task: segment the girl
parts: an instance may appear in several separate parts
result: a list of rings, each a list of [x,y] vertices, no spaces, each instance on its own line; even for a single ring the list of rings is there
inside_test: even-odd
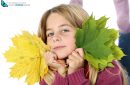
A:
[[[84,55],[83,49],[81,48],[76,48],[75,41],[75,36],[76,28],[81,28],[82,24],[85,19],[89,17],[86,11],[81,8],[81,7],[73,5],[60,5],[58,6],[53,8],[47,11],[42,17],[39,28],[38,32],[38,36],[46,43],[50,46],[51,50],[50,52],[46,52],[44,56],[45,56],[46,62],[48,66],[49,70],[47,74],[45,76],[40,82],[40,85],[127,85],[126,77],[123,70],[120,65],[117,61],[113,61],[114,67],[115,68],[105,68],[104,70],[100,71],[95,70],[95,68],[88,64],[86,60],[83,59]]]

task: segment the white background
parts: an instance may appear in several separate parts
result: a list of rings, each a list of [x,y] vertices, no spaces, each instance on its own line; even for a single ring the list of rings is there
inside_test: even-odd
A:
[[[70,0],[31,0],[33,1],[27,0],[5,0],[5,2],[25,2],[28,4],[30,4],[30,6],[10,6],[5,8],[5,7],[0,6],[0,85],[26,85],[24,82],[24,78],[20,79],[21,80],[14,79],[9,77],[9,69],[11,66],[11,64],[6,62],[5,58],[4,58],[3,54],[8,48],[12,43],[11,42],[10,38],[14,36],[15,34],[20,33],[21,33],[22,30],[24,30],[28,31],[32,33],[37,33],[37,30],[39,23],[41,17],[44,12],[45,11],[50,8],[57,5],[62,4],[68,4]],[[107,26],[118,29],[116,23],[116,15],[114,6],[113,1],[114,0],[84,0],[84,7],[83,7],[89,14],[93,13],[94,14],[96,18],[98,18],[104,15],[111,18],[108,21]],[[38,85],[37,83],[36,85]]]

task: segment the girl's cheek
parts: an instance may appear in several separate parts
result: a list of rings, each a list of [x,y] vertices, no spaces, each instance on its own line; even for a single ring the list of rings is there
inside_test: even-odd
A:
[[[51,38],[47,38],[47,44],[48,46],[51,42]]]

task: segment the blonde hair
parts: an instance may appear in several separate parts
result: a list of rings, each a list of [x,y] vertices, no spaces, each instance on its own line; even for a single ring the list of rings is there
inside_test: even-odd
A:
[[[81,28],[82,24],[82,23],[86,18],[87,20],[89,16],[87,12],[79,6],[72,5],[68,5],[62,4],[60,5],[55,7],[45,12],[41,19],[38,31],[38,35],[46,44],[46,23],[48,16],[52,13],[57,13],[63,16],[64,18],[65,16],[65,19],[69,21],[71,25],[72,24],[75,28]],[[89,66],[89,77],[90,83],[91,85],[95,85],[97,79],[98,71],[95,69],[90,65]],[[55,77],[53,72],[52,72],[50,69],[46,75],[45,75],[44,79],[48,85],[51,85]],[[125,79],[124,80],[125,76],[124,73],[121,67],[120,68],[123,75],[123,82],[125,83],[122,85],[126,85],[125,82],[127,81],[124,81]]]

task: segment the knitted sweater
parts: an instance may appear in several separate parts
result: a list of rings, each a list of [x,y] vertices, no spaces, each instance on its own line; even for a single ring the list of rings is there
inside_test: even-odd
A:
[[[86,69],[82,68],[80,69],[75,72],[71,74],[69,74],[65,77],[63,77],[58,73],[56,71],[55,76],[56,77],[52,85],[89,85],[90,82],[88,78],[85,77],[85,72],[84,70]],[[107,68],[99,72],[98,75],[96,83],[96,85],[122,85],[122,79],[119,68],[116,63],[117,62],[113,62],[114,66],[114,68]],[[41,80],[40,83],[40,85],[47,85],[45,81],[43,80]]]

